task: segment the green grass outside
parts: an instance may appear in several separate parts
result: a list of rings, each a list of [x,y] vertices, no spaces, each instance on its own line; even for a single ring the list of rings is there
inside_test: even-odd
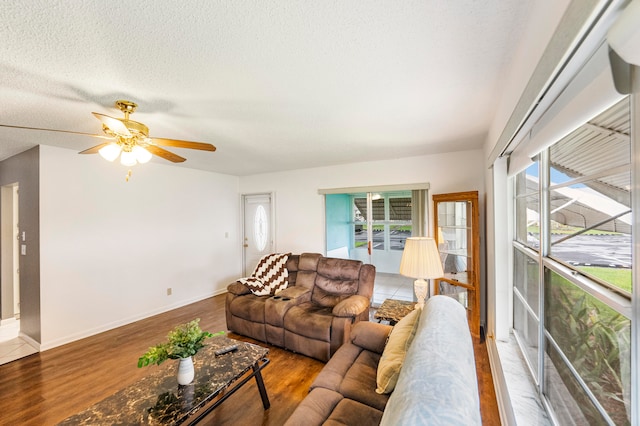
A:
[[[605,281],[621,289],[631,292],[632,288],[632,270],[630,269],[587,266],[577,266],[576,268],[582,271]]]

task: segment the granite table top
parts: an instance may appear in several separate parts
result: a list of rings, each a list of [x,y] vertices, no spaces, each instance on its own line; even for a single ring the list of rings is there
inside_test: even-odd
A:
[[[167,360],[162,365],[148,367],[150,374],[138,382],[119,391],[83,411],[64,420],[59,425],[96,425],[100,424],[119,425],[172,425],[184,423],[199,410],[215,399],[224,390],[244,375],[268,355],[268,349],[257,345],[230,339],[225,336],[216,336],[207,340],[207,345],[194,356],[195,379],[191,384],[183,386],[177,384],[177,360]],[[214,354],[216,350],[232,344],[239,346],[237,351],[218,356]]]
[[[374,319],[389,321],[390,325],[394,325],[402,318],[415,309],[416,302],[412,302],[392,299],[385,299],[381,306],[376,311],[374,315]]]

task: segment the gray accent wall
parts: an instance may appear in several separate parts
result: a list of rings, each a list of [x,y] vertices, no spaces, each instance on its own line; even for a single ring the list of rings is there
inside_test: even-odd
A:
[[[40,275],[39,182],[39,147],[38,146],[0,162],[0,186],[9,185],[15,183],[19,183],[19,228],[21,233],[26,232],[26,255],[20,255],[20,324],[21,332],[37,342],[41,342],[40,287]]]

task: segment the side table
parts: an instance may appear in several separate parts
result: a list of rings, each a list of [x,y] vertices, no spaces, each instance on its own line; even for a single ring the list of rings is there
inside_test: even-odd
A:
[[[411,302],[392,299],[385,299],[374,315],[374,318],[379,321],[388,321],[393,326],[405,316],[415,309],[416,302]]]

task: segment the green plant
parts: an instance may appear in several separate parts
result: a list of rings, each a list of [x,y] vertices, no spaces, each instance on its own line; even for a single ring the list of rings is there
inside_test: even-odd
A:
[[[628,424],[630,376],[629,370],[630,358],[630,321],[601,302],[588,295],[560,276],[553,274],[546,284],[545,311],[547,329],[569,361],[616,424]],[[550,358],[568,390],[569,394],[573,395],[590,424],[598,424],[602,419],[570,373],[568,368],[563,367],[564,361],[552,350]]]
[[[149,348],[149,350],[139,358],[138,363],[139,368],[153,364],[159,365],[167,359],[173,359],[186,358],[195,355],[201,348],[205,346],[203,342],[206,338],[215,336],[209,332],[201,330],[199,323],[199,318],[178,326],[168,333],[167,337],[168,341]],[[214,335],[222,334],[225,332],[219,332]]]

